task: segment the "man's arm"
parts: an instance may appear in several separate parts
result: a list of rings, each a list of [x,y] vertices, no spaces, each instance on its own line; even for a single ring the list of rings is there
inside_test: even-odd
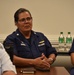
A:
[[[12,71],[7,71],[3,72],[3,74],[1,75],[17,75]]]
[[[33,66],[33,60],[35,59],[30,59],[18,57],[19,56],[14,55],[13,57],[13,61],[14,65],[21,67],[32,66]]]
[[[56,55],[54,54],[50,54],[48,58],[48,61],[51,65],[56,59]]]
[[[22,58],[14,55],[13,61],[14,65],[22,67],[26,67],[29,66],[30,68],[30,66],[34,67],[45,68],[50,68],[50,64],[46,61],[42,60],[44,59],[44,56],[43,56],[33,59]]]
[[[74,66],[74,53],[71,53],[71,61]]]
[[[0,46],[0,58],[1,64],[0,62],[1,66],[2,75],[8,75],[6,74],[11,75],[15,75],[16,74],[16,70],[14,65],[12,63],[9,56],[5,50],[2,44],[0,44],[1,48]]]

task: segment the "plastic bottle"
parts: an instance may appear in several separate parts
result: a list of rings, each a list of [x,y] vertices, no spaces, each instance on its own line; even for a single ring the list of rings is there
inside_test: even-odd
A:
[[[72,39],[71,32],[68,32],[66,39],[66,50],[69,51],[72,43]]]
[[[71,32],[68,32],[68,34],[66,38],[66,43],[72,43],[72,41]]]
[[[64,37],[63,32],[60,32],[59,41],[59,43],[64,43],[65,42],[65,38]]]
[[[64,49],[65,42],[65,38],[62,31],[61,33],[60,31],[59,41],[58,39],[59,43],[59,51],[64,51],[65,47]]]

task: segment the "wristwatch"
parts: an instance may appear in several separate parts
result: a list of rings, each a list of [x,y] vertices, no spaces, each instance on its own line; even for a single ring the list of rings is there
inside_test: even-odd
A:
[[[52,61],[53,61],[53,58],[47,58]]]

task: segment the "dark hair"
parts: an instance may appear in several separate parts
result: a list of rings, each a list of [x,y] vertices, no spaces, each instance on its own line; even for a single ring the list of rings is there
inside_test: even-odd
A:
[[[21,8],[17,10],[14,15],[14,21],[17,22],[18,22],[18,15],[23,12],[28,12],[32,18],[30,11],[24,8]]]

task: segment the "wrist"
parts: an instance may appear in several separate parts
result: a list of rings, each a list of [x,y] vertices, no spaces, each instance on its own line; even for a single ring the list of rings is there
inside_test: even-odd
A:
[[[34,58],[32,61],[32,66],[35,66],[36,64],[36,62]]]
[[[54,59],[50,57],[49,59],[48,57],[48,61],[51,65],[53,63]]]
[[[53,58],[47,58],[52,61],[53,61]]]
[[[32,60],[28,63],[32,66],[36,65],[35,64],[35,63],[34,59],[30,59]]]

